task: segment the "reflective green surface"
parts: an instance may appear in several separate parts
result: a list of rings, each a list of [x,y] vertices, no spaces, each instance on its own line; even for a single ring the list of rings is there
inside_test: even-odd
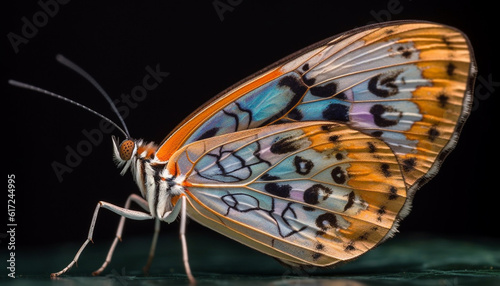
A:
[[[495,239],[469,238],[444,238],[422,235],[398,235],[357,260],[334,269],[310,269],[310,276],[298,276],[291,273],[273,259],[207,230],[205,233],[188,236],[191,266],[199,285],[317,285],[340,286],[401,285],[500,285],[500,243]],[[125,286],[142,285],[188,285],[183,269],[179,242],[175,234],[160,235],[156,258],[148,276],[143,274],[142,267],[146,262],[150,241],[150,237],[136,238],[126,238],[118,246],[113,260],[101,277],[93,277],[89,274],[101,265],[111,241],[102,239],[90,245],[81,256],[78,265],[63,277],[53,280],[49,278],[50,272],[59,270],[69,262],[79,248],[79,244],[67,244],[59,247],[51,246],[45,249],[21,249],[16,252],[16,279],[7,278],[6,273],[0,278],[0,285],[121,285]]]

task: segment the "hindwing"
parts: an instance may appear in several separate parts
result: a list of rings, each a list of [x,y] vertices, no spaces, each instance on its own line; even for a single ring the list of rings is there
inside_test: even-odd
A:
[[[222,135],[192,143],[182,148],[173,155],[167,167],[184,179],[188,204],[188,212],[191,218],[238,241],[274,256],[291,265],[305,264],[309,265],[326,266],[354,258],[367,251],[392,234],[406,202],[406,188],[399,164],[391,149],[382,141],[352,129],[346,125],[327,122],[300,122],[277,125]]]

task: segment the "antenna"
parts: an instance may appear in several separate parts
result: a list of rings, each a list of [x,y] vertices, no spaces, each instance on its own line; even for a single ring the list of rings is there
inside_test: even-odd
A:
[[[129,132],[124,121],[122,117],[119,113],[115,105],[108,94],[106,92],[99,84],[96,80],[80,67],[63,56],[59,54],[56,56],[56,60],[63,65],[78,73],[92,84],[104,97],[108,102],[115,113],[118,117],[123,127],[124,127],[127,138],[130,138]]]
[[[123,127],[123,129],[119,127],[116,123],[111,120],[103,115],[84,105],[65,97],[43,89],[35,86],[14,80],[9,80],[8,83],[14,86],[30,90],[48,95],[62,100],[84,109],[94,114],[110,123],[115,126],[118,130],[124,134],[126,138],[130,138],[130,135],[126,125],[122,117],[116,107],[111,98],[106,92],[98,83],[96,80],[80,67],[63,56],[59,54],[55,56],[58,62],[74,71],[83,77],[93,85],[109,103],[112,109],[118,117]]]
[[[35,86],[14,80],[10,79],[12,80],[8,80],[8,83],[13,86],[30,90],[48,95],[56,98],[70,103],[81,108],[90,112],[105,120],[113,125],[128,138],[130,138],[129,134],[121,128],[115,123],[110,119],[88,107],[63,96],[54,93]]]

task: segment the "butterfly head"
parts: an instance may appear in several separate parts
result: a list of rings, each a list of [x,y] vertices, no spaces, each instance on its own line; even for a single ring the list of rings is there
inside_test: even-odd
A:
[[[152,142],[145,142],[141,139],[133,139],[127,136],[122,142],[116,137],[112,135],[114,160],[121,169],[120,175],[124,175],[129,169],[133,178],[139,188],[141,194],[148,202],[150,206],[150,210],[155,214],[163,214],[171,209],[170,200],[166,199],[162,200],[162,204],[157,203],[158,195],[157,197],[158,190],[164,189],[163,194],[169,196],[172,192],[177,194],[183,190],[171,175],[169,175],[167,170],[161,167],[166,164],[161,162],[154,158],[159,146]],[[163,176],[166,180],[157,180],[158,176]]]
[[[137,145],[135,140],[128,138],[120,142],[118,138],[112,135],[114,161],[116,162],[119,168],[122,168],[121,173],[122,175],[126,173],[130,166],[133,160],[137,153]]]
[[[114,159],[117,164],[119,168],[122,168],[121,173],[122,175],[126,173],[128,169],[132,166],[131,170],[134,174],[136,172],[134,167],[138,164],[134,164],[139,160],[146,161],[153,159],[156,152],[157,148],[156,144],[152,143],[146,143],[142,140],[138,139],[126,138],[121,143],[117,137],[113,136],[112,138],[113,142],[114,155]]]

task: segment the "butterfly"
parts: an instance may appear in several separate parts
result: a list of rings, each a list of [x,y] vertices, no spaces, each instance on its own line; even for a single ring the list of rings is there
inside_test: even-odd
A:
[[[115,239],[104,263],[95,273],[101,273],[109,262],[122,232],[125,218],[140,220],[155,220],[155,232],[148,266],[153,256],[161,221],[172,222],[180,216],[180,232],[185,270],[190,280],[195,281],[189,265],[187,244],[185,238],[187,217],[234,240],[271,256],[291,267],[329,267],[357,258],[394,235],[401,219],[408,215],[416,190],[435,175],[446,156],[455,146],[461,129],[470,112],[473,86],[476,70],[471,46],[466,36],[455,28],[433,23],[416,21],[402,21],[377,24],[355,29],[317,43],[287,57],[229,88],[199,108],[182,122],[159,144],[131,138],[126,130],[124,140],[113,137],[114,157],[122,174],[130,172],[138,186],[141,195],[131,194],[123,208],[101,201],[97,205],[87,239],[69,265],[52,276],[62,275],[73,266],[91,238],[99,209],[105,208],[122,216]],[[141,207],[142,211],[130,209],[133,202]]]

